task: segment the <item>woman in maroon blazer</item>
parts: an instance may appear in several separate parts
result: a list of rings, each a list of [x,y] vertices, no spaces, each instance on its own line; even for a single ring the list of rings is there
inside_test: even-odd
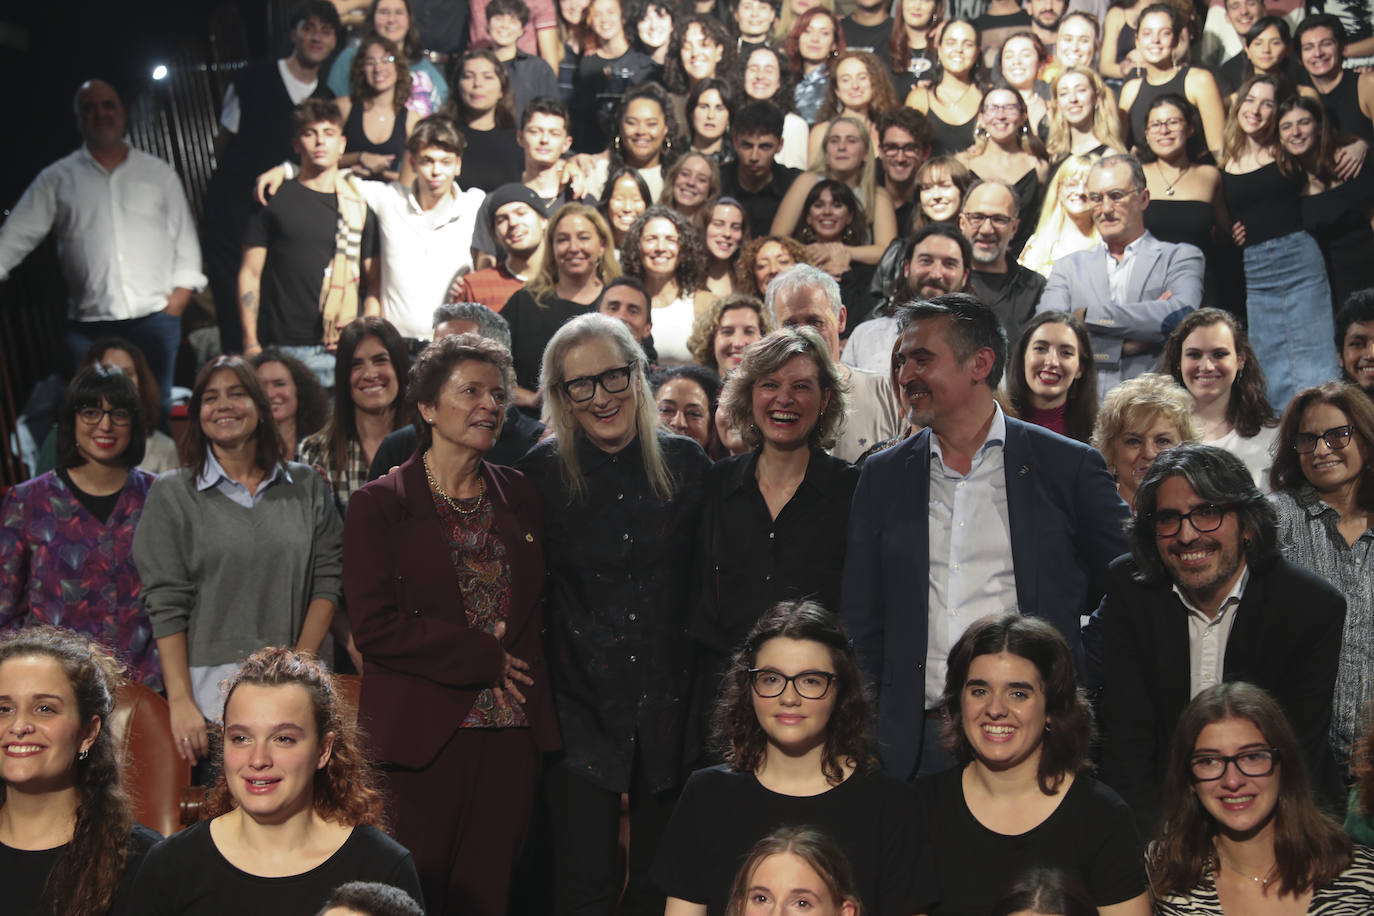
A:
[[[422,353],[411,370],[407,398],[420,414],[419,449],[402,467],[364,487],[352,496],[345,528],[345,591],[350,622],[364,660],[360,717],[373,738],[376,755],[386,768],[396,838],[413,853],[430,914],[504,914],[512,867],[530,819],[538,752],[557,749],[559,741],[540,635],[544,564],[538,496],[520,472],[484,463],[483,456],[499,436],[508,394],[516,384],[508,349],[472,333],[439,340]]]

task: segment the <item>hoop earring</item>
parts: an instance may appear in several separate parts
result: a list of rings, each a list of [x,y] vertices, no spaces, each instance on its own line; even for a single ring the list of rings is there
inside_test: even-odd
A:
[[[618,132],[614,137],[612,146],[617,157],[623,159],[623,154],[621,148],[621,137]]]

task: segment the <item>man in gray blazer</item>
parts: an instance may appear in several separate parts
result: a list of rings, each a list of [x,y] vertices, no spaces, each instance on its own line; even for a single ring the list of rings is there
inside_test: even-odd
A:
[[[1091,334],[1100,396],[1120,382],[1152,369],[1161,353],[1165,340],[1186,314],[1200,306],[1203,288],[1204,256],[1196,246],[1161,242],[1145,230],[1143,215],[1150,199],[1142,166],[1133,156],[1115,155],[1100,159],[1089,175],[1087,196],[1093,208],[1093,220],[1104,244],[1060,258],[1055,264],[1036,311],[1059,310],[1074,313],[1087,324]]]

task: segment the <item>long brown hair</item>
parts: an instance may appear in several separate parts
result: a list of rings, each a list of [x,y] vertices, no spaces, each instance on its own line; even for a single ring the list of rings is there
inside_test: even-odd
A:
[[[1244,328],[1231,312],[1215,308],[1202,308],[1189,313],[1170,335],[1156,371],[1170,376],[1181,386],[1186,387],[1181,368],[1182,349],[1187,337],[1197,329],[1223,324],[1231,331],[1236,356],[1243,361],[1232,384],[1226,418],[1244,438],[1254,437],[1262,428],[1277,426],[1277,416],[1266,395],[1267,382]]]
[[[128,838],[134,824],[130,799],[122,784],[122,771],[108,724],[122,676],[120,664],[102,646],[74,631],[44,625],[25,628],[0,639],[0,661],[27,656],[40,656],[56,660],[69,681],[77,702],[77,716],[83,724],[96,716],[102,727],[86,753],[73,762],[78,803],[72,840],[60,851],[43,889],[38,911],[43,916],[104,916],[126,871]],[[7,791],[0,780],[0,807]]]
[[[1358,504],[1367,511],[1374,509],[1374,428],[1374,403],[1358,388],[1346,382],[1334,381],[1300,391],[1287,406],[1280,421],[1275,458],[1270,470],[1270,485],[1275,492],[1296,489],[1306,481],[1299,457],[1292,444],[1306,410],[1316,404],[1327,404],[1343,412],[1354,428],[1353,437],[1357,439],[1364,455],[1365,465],[1358,494]]]
[[[317,737],[333,734],[333,744],[329,760],[324,767],[315,771],[313,782],[314,811],[322,818],[346,826],[370,825],[384,830],[386,826],[384,798],[377,772],[365,755],[363,732],[345,713],[336,678],[317,659],[286,648],[268,647],[255,652],[243,661],[230,681],[225,700],[226,711],[236,689],[243,684],[272,687],[298,685],[305,689],[311,700]],[[219,777],[207,800],[210,816],[217,816],[236,807],[223,766],[223,750],[221,741],[218,753]]]
[[[368,35],[360,44],[350,67],[350,96],[354,104],[360,105],[379,94],[366,80],[365,57],[367,50],[373,46],[380,46],[387,55],[393,57],[397,77],[393,92],[393,113],[404,122],[407,110],[406,105],[410,98],[413,78],[404,53],[394,42],[374,33]]]
[[[1149,848],[1148,859],[1152,889],[1156,896],[1189,893],[1214,866],[1214,841],[1218,826],[1192,791],[1191,758],[1200,733],[1207,725],[1229,717],[1251,721],[1270,745],[1278,750],[1278,797],[1273,815],[1275,867],[1280,895],[1297,894],[1326,885],[1351,864],[1351,842],[1339,825],[1315,807],[1300,743],[1278,703],[1264,689],[1241,681],[1210,687],[1194,698],[1181,714],[1170,749],[1162,794],[1162,826],[1158,840]]]
[[[259,425],[254,433],[255,445],[255,465],[260,471],[269,472],[283,461],[284,449],[272,418],[270,405],[252,366],[240,356],[220,356],[205,365],[197,375],[188,407],[188,420],[183,459],[185,466],[197,475],[205,470],[212,447],[204,434],[200,418],[201,408],[205,390],[214,374],[222,369],[232,372],[252,401],[258,413]]]
[[[318,434],[325,442],[326,466],[335,474],[342,474],[347,461],[348,443],[358,438],[356,407],[352,399],[351,377],[353,356],[357,348],[369,337],[375,337],[387,351],[397,380],[397,394],[391,405],[393,412],[393,430],[405,425],[406,390],[409,373],[409,350],[399,332],[391,323],[378,316],[361,316],[343,327],[337,346],[334,373],[334,405],[332,413]]]

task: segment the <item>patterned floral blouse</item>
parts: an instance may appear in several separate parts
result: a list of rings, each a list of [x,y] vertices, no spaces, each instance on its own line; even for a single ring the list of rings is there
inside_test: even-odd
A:
[[[66,627],[91,636],[116,653],[129,666],[131,676],[156,690],[162,687],[161,670],[150,621],[141,603],[141,581],[132,557],[132,541],[154,475],[133,468],[106,523],[89,513],[55,472],[49,472],[18,485],[7,494],[0,509],[0,630],[13,630],[40,623]]]
[[[505,547],[493,526],[494,514],[491,502],[483,496],[458,502],[466,510],[479,509],[468,516],[459,512],[437,493],[430,493],[449,544],[450,552],[469,626],[495,636],[499,625],[508,621],[511,589],[510,572]],[[525,727],[529,724],[524,709],[508,695],[498,704],[494,690],[488,688],[481,690],[460,728],[496,728]]]

